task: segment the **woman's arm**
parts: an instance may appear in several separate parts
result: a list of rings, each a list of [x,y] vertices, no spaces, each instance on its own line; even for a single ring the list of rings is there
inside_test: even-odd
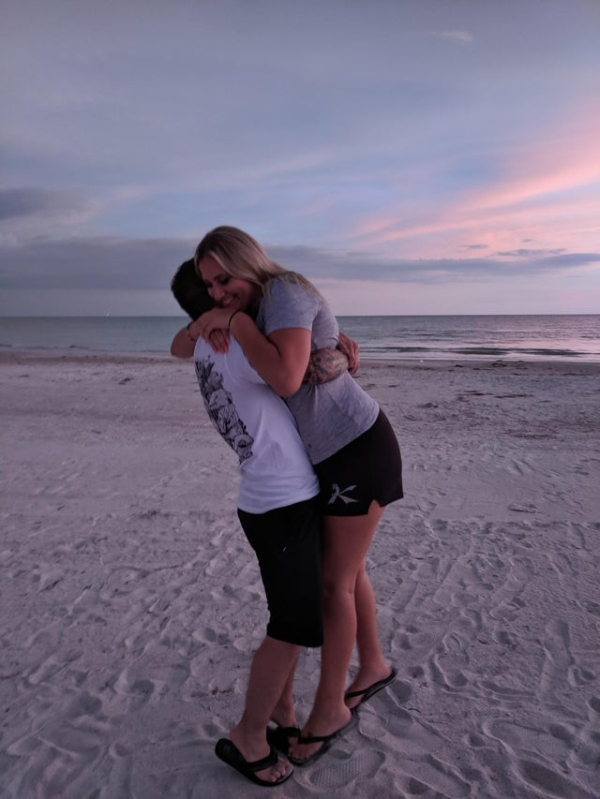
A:
[[[188,325],[177,332],[171,344],[170,351],[173,356],[184,359],[193,357],[196,342],[199,336],[195,333],[194,322],[190,322]],[[216,329],[210,336],[210,342],[214,349],[219,352],[228,352],[229,338],[228,332]]]
[[[293,328],[277,330],[265,337],[255,324],[253,318],[241,313],[235,316],[229,328],[239,342],[249,362],[280,397],[292,396],[300,387],[307,369],[311,352],[311,331],[303,328]]]
[[[230,331],[239,342],[250,364],[280,396],[285,397],[292,395],[299,389],[308,365],[311,349],[311,331],[303,328],[293,328],[277,330],[267,337],[259,330],[252,318],[244,312],[218,308],[209,311],[201,316],[192,326],[192,335],[199,335],[208,341],[213,331],[218,329]]]
[[[305,373],[302,382],[309,385],[316,385],[331,381],[349,369],[349,361],[346,355],[338,349],[323,348],[312,353]],[[170,351],[173,356],[184,359],[192,358],[194,351],[196,339],[190,331],[191,325],[183,328],[177,332],[171,344]],[[214,331],[210,339],[215,338],[223,331]]]
[[[333,380],[351,368],[352,364],[358,365],[358,345],[343,334],[339,334],[344,337],[340,342],[340,349],[324,348],[311,353],[305,370],[302,376],[301,382],[313,386]],[[232,313],[219,308],[220,313],[212,315],[212,319],[205,319],[206,314],[177,333],[171,345],[171,355],[182,358],[191,358],[193,354],[197,338],[208,333],[209,342],[215,351],[226,352],[227,348],[228,335],[225,329],[220,329],[218,325],[223,325],[230,330],[234,315],[242,315],[241,312]],[[282,355],[275,344],[275,352],[266,346],[273,343],[260,332],[252,320],[248,318],[258,335],[255,346],[264,347],[262,353],[257,349],[254,356],[259,360],[265,357],[269,360],[273,355],[277,359]],[[280,366],[276,366],[274,378],[281,390],[289,390],[290,384],[286,383],[286,376],[281,374]],[[255,366],[244,346],[244,341],[239,342],[251,364],[261,376],[275,388],[265,375],[273,371],[267,364],[264,374]],[[293,369],[292,387],[296,384],[300,371],[300,367]],[[252,347],[252,337],[246,339],[246,347]],[[289,346],[290,342],[286,342],[283,346],[284,350]],[[280,396],[289,396],[289,392]]]

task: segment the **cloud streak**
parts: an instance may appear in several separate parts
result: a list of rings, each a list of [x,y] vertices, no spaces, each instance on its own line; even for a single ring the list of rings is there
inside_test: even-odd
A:
[[[462,44],[468,44],[472,42],[474,37],[469,32],[460,30],[450,30],[448,31],[430,31],[429,34],[431,36],[449,40]]]
[[[26,219],[47,215],[54,217],[73,211],[79,212],[85,210],[87,204],[79,192],[72,190],[56,190],[45,188],[28,187],[24,188],[14,188],[0,189],[0,222],[7,220]]]
[[[4,290],[23,290],[34,285],[39,289],[111,289],[127,291],[165,289],[177,266],[193,254],[197,240],[155,239],[136,240],[98,237],[90,239],[33,241],[21,246],[0,246],[0,287]],[[510,277],[519,271],[546,276],[600,263],[600,253],[568,253],[557,250],[522,250],[496,253],[501,258],[425,259],[383,258],[377,254],[351,251],[339,252],[304,246],[287,247],[267,244],[269,255],[285,267],[299,271],[314,280],[335,280],[442,283],[446,281],[467,281],[473,278],[489,280]]]
[[[531,135],[531,144],[507,153],[495,180],[486,179],[477,186],[469,186],[456,192],[452,202],[417,209],[418,217],[410,207],[400,206],[392,213],[369,219],[356,226],[352,241],[370,246],[404,243],[404,252],[418,251],[425,255],[464,246],[464,235],[475,230],[485,231],[490,246],[510,246],[534,232],[535,237],[565,242],[570,247],[575,246],[583,231],[590,227],[590,239],[597,244],[600,240],[600,147],[595,131],[600,123],[600,109],[587,105],[578,109],[570,123],[558,122],[554,130],[547,130],[535,145],[535,130]],[[449,234],[442,239],[434,238],[440,234]]]

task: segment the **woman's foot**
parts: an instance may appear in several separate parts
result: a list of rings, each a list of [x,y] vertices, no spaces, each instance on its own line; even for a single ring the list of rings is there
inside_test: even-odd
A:
[[[356,723],[356,716],[345,706],[342,711],[331,715],[326,719],[319,719],[313,716],[308,720],[297,739],[291,741],[289,751],[290,761],[296,765],[306,765],[312,762],[329,749],[335,740],[354,727]],[[319,739],[320,740],[302,743],[303,739]]]
[[[352,709],[356,709],[373,695],[393,682],[397,675],[397,671],[387,664],[376,670],[371,670],[361,669],[347,690],[344,697],[346,706]]]

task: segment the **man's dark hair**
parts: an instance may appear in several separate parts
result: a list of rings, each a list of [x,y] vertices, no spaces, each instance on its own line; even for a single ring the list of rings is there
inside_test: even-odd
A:
[[[213,302],[208,293],[206,286],[196,273],[193,258],[181,264],[171,282],[171,290],[180,307],[194,320],[213,307]]]

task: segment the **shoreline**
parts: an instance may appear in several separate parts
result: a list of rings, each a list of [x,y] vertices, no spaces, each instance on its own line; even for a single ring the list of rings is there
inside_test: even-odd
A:
[[[361,364],[365,367],[387,365],[391,367],[416,368],[430,366],[438,368],[458,366],[465,367],[483,368],[487,366],[550,367],[566,368],[572,366],[581,366],[592,371],[600,371],[600,361],[576,357],[569,359],[557,357],[553,358],[534,357],[528,358],[494,356],[482,357],[471,356],[467,357],[460,356],[439,358],[431,357],[420,358],[415,356],[391,357],[365,355],[361,354]],[[74,348],[54,349],[15,347],[0,347],[0,364],[21,360],[27,361],[76,360],[89,360],[112,362],[124,361],[131,362],[139,361],[144,362],[148,361],[186,363],[185,359],[177,359],[168,352],[140,351],[83,350]]]

